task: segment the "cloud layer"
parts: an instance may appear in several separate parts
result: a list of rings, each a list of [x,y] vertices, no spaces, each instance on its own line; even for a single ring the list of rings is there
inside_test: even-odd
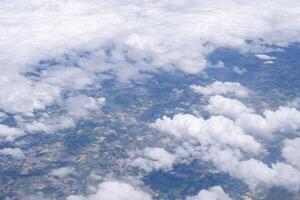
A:
[[[300,179],[298,147],[298,138],[285,140],[282,150],[282,155],[286,161],[272,163],[269,165],[259,159],[268,153],[264,147],[264,139],[277,138],[286,135],[297,137],[299,133],[299,129],[300,111],[294,108],[280,106],[276,111],[269,110],[265,110],[262,115],[256,114],[254,109],[250,108],[236,99],[216,95],[209,97],[206,108],[210,112],[211,116],[206,119],[189,114],[176,114],[171,118],[164,116],[156,120],[150,126],[163,133],[167,133],[176,141],[172,151],[176,159],[174,163],[188,160],[199,159],[212,163],[219,171],[227,173],[234,177],[241,179],[253,190],[258,187],[270,187],[277,186],[284,187],[290,191],[295,192],[299,191],[300,187]],[[201,91],[204,88],[212,88],[211,86],[201,87]],[[203,95],[211,95],[212,93]]]
[[[216,0],[208,2],[194,1],[185,2],[178,0],[170,2],[166,1],[130,1],[120,2],[116,0],[110,1],[84,1],[80,0],[72,1],[52,1],[48,0],[23,2],[17,0],[13,1],[0,1],[1,19],[0,43],[1,49],[0,66],[3,72],[0,79],[1,90],[0,97],[0,108],[10,112],[31,112],[35,109],[42,109],[56,99],[63,87],[69,87],[79,89],[94,82],[96,73],[111,70],[122,79],[127,79],[135,76],[141,71],[152,71],[159,68],[167,70],[174,68],[180,69],[188,73],[197,73],[205,68],[207,61],[205,57],[217,47],[231,47],[246,50],[249,45],[245,40],[253,40],[256,48],[266,44],[283,45],[298,41],[300,34],[300,24],[294,19],[300,16],[299,9],[300,3],[295,1],[249,2],[242,2],[231,0],[222,1]],[[24,75],[40,65],[39,61],[59,57],[69,53],[77,64],[72,67],[56,68],[42,71],[37,80],[33,80]],[[75,65],[71,61],[62,65]],[[73,55],[72,50],[77,49]],[[260,9],[266,11],[261,13]],[[238,95],[246,95],[242,93]]]
[[[101,88],[101,81],[105,78],[115,78],[122,82],[143,78],[143,72],[168,71],[180,70],[190,74],[197,74],[203,71],[209,63],[207,56],[219,47],[233,48],[243,52],[253,52],[258,59],[271,63],[275,58],[263,53],[274,50],[273,47],[284,47],[293,42],[300,42],[300,20],[294,20],[300,18],[300,2],[293,0],[259,1],[230,0],[192,1],[123,0],[100,1],[92,0],[31,0],[27,1],[15,0],[2,0],[0,4],[0,101],[1,120],[10,114],[17,124],[13,125],[0,124],[0,141],[11,142],[27,133],[45,132],[50,133],[74,127],[77,121],[99,111],[106,101],[103,97],[84,95],[83,91]],[[167,170],[180,159],[199,158],[213,163],[216,168],[246,182],[249,186],[254,188],[262,184],[266,186],[282,186],[292,191],[298,191],[300,180],[298,154],[298,139],[285,140],[282,150],[284,161],[267,165],[257,158],[265,153],[264,145],[254,137],[259,136],[271,138],[276,134],[289,134],[299,137],[300,111],[289,107],[280,107],[276,110],[267,110],[260,114],[233,97],[242,98],[249,96],[250,91],[238,83],[217,81],[207,86],[190,86],[194,91],[209,97],[207,108],[211,116],[207,119],[189,114],[178,114],[172,117],[163,117],[153,122],[152,127],[161,132],[166,133],[180,144],[171,153],[162,148],[145,148],[139,157],[135,158],[135,165],[147,171],[163,168]],[[148,193],[125,183],[112,181],[99,184],[97,193],[85,196],[69,196],[69,200],[79,199],[85,200],[101,199],[105,200],[124,199],[152,199]],[[221,188],[215,187],[201,192],[197,196],[215,199],[230,199]],[[23,158],[22,150],[18,148],[5,148],[0,150],[1,155]],[[65,174],[66,170],[56,171],[57,175]],[[244,73],[244,70],[236,68],[236,73]],[[52,106],[58,108],[53,112],[48,112]]]
[[[85,197],[83,196],[75,196],[73,195],[68,197],[67,200],[100,200],[98,199],[105,200],[152,200],[151,196],[147,193],[128,184],[123,182],[112,181],[108,181],[100,184],[99,183],[98,189],[96,193]]]
[[[221,186],[215,186],[208,189],[209,190],[204,190],[204,189],[200,191],[197,195],[192,197],[189,197],[185,200],[232,200],[229,196],[229,195],[224,192]]]

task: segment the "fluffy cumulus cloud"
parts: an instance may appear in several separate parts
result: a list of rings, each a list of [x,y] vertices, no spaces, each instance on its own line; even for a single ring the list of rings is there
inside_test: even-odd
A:
[[[207,190],[204,189],[200,191],[197,195],[190,197],[186,198],[186,200],[232,200],[228,194],[226,194],[222,188],[223,187],[217,186],[213,186],[215,187],[212,187]]]
[[[23,135],[24,133],[21,129],[7,126],[8,125],[0,124],[0,141],[14,141],[14,139]]]
[[[123,182],[112,181],[108,181],[102,183],[98,185],[97,193],[86,196],[77,195],[77,196],[74,195],[67,197],[67,200],[100,200],[98,199],[105,200],[152,200],[151,195],[143,191],[128,184]]]
[[[250,113],[254,112],[254,110],[248,107],[239,101],[235,99],[227,98],[224,97],[219,95],[217,95],[209,98],[209,105],[206,106],[206,108],[210,113],[215,114],[219,114],[234,119],[245,113]]]
[[[251,113],[245,113],[239,116],[236,121],[237,125],[243,128],[246,132],[251,133],[265,137],[272,137],[271,133],[279,132],[285,134],[289,134],[287,133],[298,135],[300,133],[296,131],[300,129],[300,112],[294,108],[286,107],[279,107],[276,111],[268,110],[264,111],[262,116],[257,114]]]
[[[262,146],[251,136],[245,134],[242,129],[235,125],[233,121],[225,117],[221,116],[214,116],[206,120],[205,120],[200,117],[198,118],[192,115],[188,114],[179,114],[171,118],[165,116],[161,119],[157,119],[151,126],[161,131],[172,135],[179,139],[195,141],[201,143],[199,144],[208,146],[212,145],[225,146],[229,146],[233,148],[241,149],[255,154],[263,151]]]
[[[247,133],[266,138],[270,138],[274,136],[273,133],[290,134],[299,135],[300,123],[300,111],[295,108],[291,107],[280,106],[277,110],[267,110],[263,111],[262,115],[255,113],[255,110],[252,108],[247,106],[240,101],[236,99],[224,97],[220,95],[211,96],[208,100],[208,105],[204,106],[208,112],[213,115],[221,115],[229,118],[233,120],[236,125],[241,128]],[[207,88],[212,86],[202,87],[203,88]]]
[[[192,85],[189,87],[195,92],[204,95],[230,95],[238,97],[247,97],[250,91],[245,87],[236,82],[225,82],[215,81],[215,82],[211,84],[206,86],[202,86]]]
[[[149,147],[144,149],[142,154],[141,157],[136,158],[132,161],[130,161],[130,164],[133,166],[138,167],[145,170],[145,171],[149,171],[154,170],[163,169],[167,170],[171,168],[174,163],[176,159],[176,157],[165,150],[166,149],[156,147],[154,148],[149,148]]]
[[[196,117],[189,114],[177,114],[172,118],[164,117],[155,121],[152,125],[152,127],[169,134],[179,141],[179,145],[175,149],[177,160],[200,159],[211,163],[219,170],[244,181],[252,190],[259,186],[267,187],[278,186],[284,187],[290,191],[295,192],[299,190],[300,176],[300,172],[297,168],[295,157],[288,157],[291,151],[295,151],[295,143],[287,141],[288,148],[283,149],[283,152],[288,152],[283,154],[291,165],[283,162],[274,163],[269,166],[263,162],[257,159],[257,155],[263,155],[265,152],[261,144],[251,136],[246,134],[241,127],[237,126],[234,120],[221,116],[214,116],[205,120],[200,117]],[[275,112],[268,111],[266,117]]]
[[[284,142],[284,146],[282,150],[282,154],[285,159],[290,163],[296,167],[300,170],[300,138],[298,138],[294,139],[287,140]]]
[[[2,148],[4,149],[0,149],[0,155],[5,155],[13,157],[11,158],[19,159],[23,159],[25,158],[25,154],[23,152],[20,148]]]
[[[204,160],[212,162],[219,170],[227,173],[242,180],[249,185],[250,189],[254,189],[258,186],[268,187],[277,186],[281,186],[293,192],[299,191],[300,172],[295,168],[288,164],[280,162],[274,163],[270,166],[260,161],[253,158],[249,159],[242,159],[235,155],[233,151],[229,149],[225,150],[221,150],[213,147],[206,152],[204,156]]]

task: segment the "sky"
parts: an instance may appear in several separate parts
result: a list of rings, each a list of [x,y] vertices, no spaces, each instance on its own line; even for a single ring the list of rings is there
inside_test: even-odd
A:
[[[0,142],[9,142],[11,147],[0,149],[0,156],[9,156],[18,160],[26,159],[26,154],[15,140],[23,135],[39,133],[49,134],[74,127],[79,120],[91,118],[91,114],[99,111],[107,102],[106,97],[81,94],[82,90],[101,89],[103,80],[115,79],[121,84],[129,84],[134,80],[144,81],[152,78],[150,72],[183,73],[189,75],[204,74],[206,69],[212,67],[219,68],[226,67],[220,62],[216,64],[211,62],[208,57],[216,50],[222,48],[234,49],[242,54],[250,53],[266,64],[272,65],[277,59],[269,53],[283,51],[288,45],[300,43],[300,19],[300,2],[296,0],[253,1],[239,0],[121,0],[104,1],[100,0],[1,0],[0,5]],[[169,117],[162,113],[160,117],[148,125],[159,134],[170,137],[174,143],[181,144],[176,147],[167,149],[161,146],[145,148],[133,153],[128,162],[133,166],[149,172],[160,169],[168,171],[176,164],[200,158],[207,162],[211,162],[217,169],[244,182],[253,191],[261,185],[268,188],[276,186],[282,187],[293,193],[299,192],[300,186],[300,112],[296,102],[258,111],[250,104],[244,103],[256,93],[238,82],[224,82],[217,80],[210,84],[191,84],[189,90],[206,101],[203,109],[210,114],[208,118],[185,112]],[[67,200],[82,200],[105,199],[109,200],[152,199],[152,193],[146,191],[138,184],[125,183],[121,180],[108,180],[97,185],[93,194],[81,194],[69,196]],[[268,154],[264,144],[279,137],[283,140],[280,149],[283,160],[275,163],[267,164],[261,160],[261,156]],[[231,199],[219,185],[202,190],[195,196],[187,197],[187,200],[206,200]],[[63,177],[75,172],[73,167],[52,170],[52,175]],[[12,126],[1,122],[11,115],[17,123]],[[247,73],[246,69],[235,66],[234,71],[238,74]],[[121,188],[124,194],[108,197],[106,196]],[[57,106],[60,110],[49,114],[49,107]]]

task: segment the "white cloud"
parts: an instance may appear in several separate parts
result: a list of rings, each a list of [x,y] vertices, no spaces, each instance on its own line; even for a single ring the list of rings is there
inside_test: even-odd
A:
[[[64,167],[60,168],[51,170],[51,172],[49,174],[53,176],[55,176],[61,178],[65,177],[70,174],[74,172],[74,168],[70,167]]]
[[[67,200],[100,200],[98,199],[105,200],[152,200],[151,196],[147,193],[126,183],[114,181],[109,181],[99,184],[97,192],[95,194],[91,194],[87,196],[82,196],[80,195],[76,196],[74,195],[67,197]]]
[[[21,129],[7,126],[3,124],[0,124],[0,139],[4,140],[5,141],[10,141],[10,142],[14,141],[14,139],[23,135],[24,133]]]
[[[97,86],[100,81],[99,74],[105,72],[124,81],[134,78],[141,78],[140,71],[170,70],[179,69],[187,73],[200,73],[207,65],[206,57],[217,48],[222,47],[236,48],[242,51],[257,49],[263,49],[264,44],[285,46],[292,42],[300,41],[300,23],[296,20],[300,15],[299,9],[300,3],[292,0],[285,1],[281,0],[268,2],[240,2],[232,0],[194,1],[183,1],[179,0],[171,1],[126,1],[113,0],[109,1],[79,0],[74,1],[44,0],[39,1],[31,0],[25,2],[20,0],[11,1],[5,0],[0,2],[0,71],[0,109],[6,112],[26,116],[32,116],[36,110],[41,111],[60,100],[66,91],[81,90]],[[228,92],[226,88],[224,92],[243,97],[248,95],[240,86],[231,84]],[[42,60],[48,60],[48,64],[38,63]],[[253,43],[248,45],[247,41],[252,39]],[[261,9],[267,10],[262,14]]]
[[[279,162],[271,165],[271,167],[264,163],[258,160],[252,158],[247,160],[243,160],[236,156],[234,152],[229,149],[225,150],[221,150],[218,148],[210,148],[204,155],[203,159],[212,162],[219,170],[227,173],[242,180],[249,185],[251,189],[255,189],[258,186],[268,187],[277,186],[281,186],[293,192],[299,191],[300,172],[298,170],[287,164]]]
[[[60,1],[56,0],[30,1],[17,1],[0,1],[1,18],[0,43],[1,48],[0,61],[3,74],[0,83],[3,87],[0,93],[0,108],[10,112],[18,112],[29,113],[36,109],[42,109],[55,100],[61,88],[67,85],[74,89],[80,89],[95,82],[95,72],[111,71],[124,79],[132,78],[142,71],[150,71],[161,68],[169,70],[175,67],[189,73],[197,73],[204,69],[207,62],[205,57],[217,47],[231,47],[246,50],[248,45],[245,40],[254,40],[254,47],[266,44],[286,45],[290,42],[300,41],[300,24],[295,19],[299,17],[299,2],[293,1],[251,2],[239,2],[231,0],[222,1],[216,0],[208,2],[196,1],[183,2],[179,0],[173,1],[131,1],[121,2],[117,0],[107,1]],[[34,81],[24,75],[26,72],[34,70],[39,60],[61,56],[73,49],[85,52],[90,51],[86,56],[75,56],[71,58],[81,63],[83,68],[63,66],[64,70],[52,69],[47,69]],[[263,13],[259,12],[258,7],[267,11]],[[43,81],[53,85],[44,85]],[[90,67],[90,63],[98,67]],[[7,97],[13,101],[6,101]],[[259,42],[260,38],[264,42]]]
[[[250,152],[256,154],[262,151],[262,147],[254,138],[250,136],[245,134],[242,129],[235,125],[233,121],[229,119],[222,116],[214,116],[209,119],[205,120],[196,117],[192,115],[186,114],[177,114],[172,119],[164,116],[162,119],[157,119],[151,126],[163,132],[173,135],[177,138],[185,140],[190,140],[199,142],[202,145],[208,146],[213,145],[224,145]]]
[[[25,157],[24,153],[23,152],[20,148],[2,148],[4,149],[0,149],[0,155],[7,155],[13,157],[11,158],[20,159],[24,159]]]
[[[276,174],[273,181],[275,185],[282,186],[283,186],[292,192],[298,192],[300,189],[300,171],[296,169],[290,165],[283,163],[279,162],[275,164],[272,164],[272,168]]]
[[[275,111],[267,110],[263,113],[263,116],[255,114],[247,113],[243,114],[237,118],[236,123],[239,126],[243,128],[246,132],[267,137],[271,137],[271,133],[278,132],[285,134],[288,133],[293,133],[297,135],[300,134],[296,131],[300,128],[300,112],[294,108],[280,106],[279,109]]]
[[[156,147],[152,148],[148,147],[144,149],[142,154],[141,157],[136,158],[129,163],[133,166],[135,166],[141,168],[148,172],[154,170],[163,169],[167,170],[171,169],[172,166],[176,159],[176,157],[165,150],[166,149]]]
[[[250,186],[251,189],[255,189],[258,186],[268,187],[277,186],[281,186],[293,192],[299,191],[300,171],[288,164],[280,162],[274,163],[270,166],[256,159],[256,155],[262,155],[264,151],[261,144],[252,137],[245,134],[241,128],[235,124],[235,122],[223,116],[214,116],[206,120],[187,114],[178,114],[172,118],[164,117],[155,121],[151,126],[162,132],[168,133],[175,137],[179,142],[175,150],[177,159],[179,161],[185,162],[186,160],[197,159],[201,159],[205,161],[210,162],[219,170],[240,179]]]
[[[45,115],[40,118],[40,119],[28,122],[24,122],[20,121],[18,122],[20,126],[21,126],[27,131],[32,133],[37,132],[53,133],[54,132],[62,129],[66,129],[71,128],[75,126],[75,121],[72,117],[64,115],[60,116],[50,116],[46,114]]]
[[[0,122],[4,120],[6,117],[7,119],[7,114],[3,113],[5,112],[0,112]]]
[[[52,85],[56,85],[58,87],[62,89],[69,90],[81,90],[94,83],[96,78],[95,74],[89,72],[83,69],[76,67],[65,66],[61,66],[55,67],[54,66],[49,69],[45,70],[41,73],[40,77],[43,81]]]
[[[241,51],[255,50],[274,45],[286,46],[290,43],[300,41],[300,23],[298,19],[300,15],[300,2],[292,0],[264,1],[247,1],[223,0],[201,1],[163,1],[113,0],[109,1],[81,0],[68,1],[52,0],[13,1],[5,0],[0,2],[0,106],[0,110],[26,117],[18,122],[19,129],[0,124],[0,137],[9,142],[24,134],[22,130],[52,132],[59,129],[74,127],[76,121],[70,116],[53,117],[45,113],[37,120],[34,111],[40,111],[62,99],[62,93],[83,90],[96,85],[100,81],[98,75],[104,72],[114,75],[122,81],[140,77],[140,71],[170,70],[179,69],[187,73],[200,73],[207,65],[206,57],[217,48],[222,47],[236,48]],[[286,132],[299,130],[299,111],[289,108],[280,108],[276,111],[266,111],[263,116],[247,113],[235,122],[220,115],[206,120],[189,115],[178,115],[171,119],[166,117],[153,123],[159,130],[167,132],[180,139],[187,139],[188,146],[195,147],[193,142],[204,144],[205,147],[213,146],[222,149],[233,149],[233,156],[238,163],[244,163],[240,159],[239,151],[255,153],[261,152],[261,145],[252,137],[244,133],[240,126],[247,132]],[[137,199],[150,199],[149,195],[124,183],[108,182],[100,185],[97,194],[79,198],[85,199],[110,198],[106,194],[119,195],[114,198]],[[298,174],[288,165],[276,165],[272,169],[262,163],[248,162],[263,169],[262,179],[281,185],[294,185]],[[205,95],[219,94],[240,97],[248,97],[249,91],[238,83],[216,82],[206,87],[190,86],[195,90]],[[252,184],[251,177],[243,177],[253,172],[246,169],[249,164],[238,164],[237,176],[245,179]],[[58,62],[49,66],[38,63],[40,60],[56,58]],[[275,170],[284,168],[287,178],[283,179],[269,174],[281,174]],[[78,105],[76,100],[68,109],[72,115],[78,115],[73,105]],[[260,177],[260,172],[254,171],[253,177]],[[84,100],[88,106],[87,111],[94,106]],[[248,118],[257,123],[246,124]],[[247,44],[247,40],[253,40],[253,46]],[[113,192],[121,188],[123,194]],[[30,71],[37,74],[33,76],[27,75]],[[274,59],[268,57],[267,63]],[[86,106],[81,111],[85,112]],[[236,113],[230,115],[236,117]]]
[[[235,66],[233,68],[234,73],[235,71],[236,73],[241,75],[242,74],[246,73],[247,71],[247,69],[245,68],[243,68]]]
[[[245,87],[235,82],[225,82],[215,81],[215,82],[209,85],[204,87],[204,86],[191,85],[190,88],[195,92],[204,95],[230,95],[238,97],[247,97],[249,93],[249,90]]]
[[[191,197],[187,197],[186,200],[232,200],[229,196],[229,195],[225,193],[221,186],[216,186],[212,187],[207,190],[204,189],[200,191],[197,195]]]
[[[274,60],[277,58],[264,54],[256,54],[255,56],[259,59],[266,61]]]
[[[0,58],[10,64],[26,64],[43,57],[62,54],[67,50],[81,47],[87,44],[92,46],[101,45],[110,40],[117,40],[121,37],[123,43],[130,49],[129,53],[140,61],[140,57],[152,58],[156,64],[177,64],[185,71],[196,72],[202,69],[205,62],[202,55],[215,46],[230,46],[240,48],[246,47],[245,39],[262,39],[271,44],[283,44],[298,40],[300,26],[298,22],[291,21],[299,16],[298,8],[300,3],[293,1],[259,2],[239,2],[231,0],[222,1],[216,0],[208,2],[183,2],[179,0],[170,2],[142,1],[127,1],[123,3],[117,0],[107,2],[101,1],[57,1],[43,0],[42,2],[28,1],[22,4],[18,1],[13,2],[3,1],[0,5],[3,29],[1,33],[3,55],[19,55],[10,60],[3,56]],[[268,12],[262,14],[257,7],[262,8]],[[209,41],[212,45],[203,45]],[[287,5],[290,9],[282,9]],[[21,14],[16,17],[15,12]]]
[[[235,99],[227,98],[224,97],[219,95],[217,95],[209,98],[209,103],[206,107],[206,108],[210,113],[215,114],[221,115],[234,119],[238,117],[244,113],[250,113],[254,112],[254,110],[248,107],[239,101]]]
[[[32,133],[39,132],[52,133],[59,130],[71,128],[75,126],[77,121],[83,118],[87,117],[93,112],[97,111],[103,106],[105,102],[105,98],[95,98],[89,97],[85,95],[80,95],[76,96],[72,96],[62,100],[58,105],[64,110],[64,113],[58,113],[60,114],[48,112],[43,113],[39,118],[23,118],[19,116],[15,118],[17,122],[20,127],[28,132]]]
[[[284,142],[284,146],[282,150],[282,154],[285,159],[290,163],[296,167],[300,170],[300,138],[295,138],[297,139],[291,139],[287,140]]]
[[[265,61],[264,64],[274,64],[274,61],[270,60],[269,61]]]
[[[262,116],[257,114],[251,113],[245,113],[247,114],[242,114],[242,115],[238,117],[235,123],[245,131],[245,132],[259,136],[267,138],[269,138],[273,137],[272,133],[272,129],[270,126],[270,125],[266,119]]]
[[[83,95],[78,95],[80,96],[69,97],[66,101],[66,108],[69,114],[74,117],[76,118],[87,117],[90,111],[95,111],[101,108],[105,102],[105,98],[94,98]]]
[[[3,69],[4,73],[0,75],[0,84],[1,88],[0,93],[0,108],[7,112],[16,113],[23,113],[31,116],[34,109],[44,109],[46,105],[51,103],[58,97],[60,92],[58,88],[52,85],[44,83],[37,82],[30,80],[14,71]],[[0,59],[0,64],[6,64],[2,63]]]
[[[279,107],[279,109],[275,111],[272,111],[268,110],[264,112],[265,117],[268,122],[271,126],[273,130],[277,130],[283,132],[296,130],[300,128],[300,111],[296,110],[295,108],[283,107]]]

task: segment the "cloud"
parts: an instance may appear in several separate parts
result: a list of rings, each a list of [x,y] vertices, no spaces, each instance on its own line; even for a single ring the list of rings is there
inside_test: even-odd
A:
[[[94,98],[83,95],[81,95],[77,96],[69,97],[66,101],[66,108],[68,112],[68,114],[76,118],[80,118],[88,116],[89,112],[91,111],[95,111],[101,108],[105,102],[105,98]]]
[[[296,110],[295,108],[283,107],[279,107],[279,109],[275,111],[272,111],[268,110],[264,112],[265,117],[269,124],[271,125],[272,129],[277,130],[283,132],[288,132],[296,130],[300,128],[300,111]]]
[[[6,141],[10,141],[10,142],[14,141],[14,139],[23,135],[24,133],[21,129],[7,126],[3,124],[0,124],[0,139]]]
[[[3,113],[5,112],[0,112],[0,122],[7,118],[7,114]]]
[[[233,119],[236,125],[242,128],[245,132],[266,138],[271,138],[274,136],[273,133],[278,132],[282,134],[291,134],[298,135],[300,134],[296,131],[300,129],[300,112],[296,108],[280,106],[276,111],[270,110],[265,110],[262,115],[256,114],[254,109],[248,107],[238,100],[236,99],[228,98],[218,95],[209,98],[207,106],[204,108],[212,114],[221,115]]]
[[[289,139],[284,142],[284,147],[282,149],[282,154],[284,158],[285,158],[287,162],[291,163],[292,165],[296,167],[300,170],[300,138],[295,138],[297,139]]]
[[[70,167],[64,167],[60,168],[51,170],[51,172],[49,174],[53,176],[55,176],[61,178],[65,177],[70,174],[74,172],[74,168]]]
[[[188,114],[179,114],[175,115],[171,118],[165,116],[155,121],[151,126],[161,132],[170,134],[174,137],[176,146],[174,152],[177,160],[183,162],[195,159],[200,159],[212,163],[219,171],[227,173],[243,181],[253,190],[258,187],[271,187],[276,186],[283,187],[292,192],[297,192],[300,188],[300,174],[297,150],[298,141],[297,139],[285,141],[282,152],[286,162],[276,162],[269,165],[257,159],[266,153],[263,148],[263,144],[259,143],[254,137],[248,135],[248,133],[267,138],[272,138],[274,133],[289,134],[298,135],[300,112],[294,108],[280,106],[276,111],[268,110],[264,111],[263,115],[255,114],[253,109],[249,108],[237,100],[216,95],[209,98],[207,109],[213,114],[219,115],[205,119]]]
[[[66,66],[62,65],[64,66],[52,66],[52,67],[41,72],[40,76],[39,78],[43,80],[43,82],[49,83],[49,84],[57,86],[61,90],[80,90],[85,88],[90,85],[91,85],[95,82],[96,78],[95,74],[91,73],[84,69],[78,67],[70,66]]]
[[[241,75],[242,74],[246,73],[247,71],[247,69],[245,68],[243,68],[235,66],[233,68],[234,73],[235,71],[236,73]]]
[[[300,129],[300,112],[296,109],[291,107],[287,107],[281,106],[275,111],[269,110],[265,110],[262,115],[256,114],[254,109],[250,108],[245,105],[240,101],[236,99],[231,98],[227,98],[220,95],[215,95],[216,94],[232,94],[236,93],[235,96],[245,96],[236,94],[248,94],[248,89],[244,87],[237,83],[223,82],[214,82],[214,83],[205,87],[192,85],[191,89],[198,93],[206,95],[214,95],[216,96],[211,96],[208,100],[208,105],[204,107],[213,115],[222,115],[231,119],[234,120],[235,125],[243,129],[245,133],[269,139],[274,137],[273,133],[290,134],[299,135],[299,131],[296,131]],[[293,104],[290,103],[290,105],[295,105],[295,103]]]
[[[297,131],[300,127],[300,111],[296,110],[295,108],[285,107],[280,106],[276,111],[268,110],[264,111],[262,116],[257,114],[249,113],[245,113],[239,116],[236,121],[236,124],[241,127],[247,132],[250,133],[266,137],[272,137],[271,133],[279,132],[285,134],[292,133],[296,135],[300,135]]]
[[[245,134],[242,129],[235,125],[233,121],[229,119],[222,116],[214,116],[206,120],[194,116],[189,114],[176,114],[173,118],[169,118],[165,116],[160,119],[158,119],[151,125],[158,130],[172,135],[179,139],[186,140],[196,141],[203,145],[207,146],[214,145],[216,146],[221,145],[229,146],[233,148],[241,149],[255,154],[261,152],[262,148],[260,144],[251,136]]]
[[[270,56],[269,56],[265,54],[256,54],[255,56],[259,59],[266,61],[274,60],[277,58]]]
[[[141,157],[136,158],[129,163],[133,166],[135,166],[141,168],[148,172],[154,170],[162,169],[167,170],[171,169],[176,159],[176,157],[165,150],[166,149],[156,147],[152,148],[148,147],[144,149],[142,154]]]
[[[292,0],[285,1],[281,0],[269,2],[242,2],[231,0],[222,1],[218,0],[208,1],[183,1],[179,0],[171,1],[125,1],[114,0],[110,1],[78,0],[73,1],[45,0],[39,1],[31,0],[24,2],[20,0],[11,1],[5,0],[0,2],[1,17],[0,32],[0,87],[0,109],[8,113],[17,114],[23,117],[31,116],[33,120],[36,112],[41,112],[60,101],[66,93],[80,91],[90,88],[98,87],[104,74],[125,81],[142,77],[143,72],[151,72],[160,70],[169,71],[180,70],[186,73],[196,74],[201,72],[207,67],[207,56],[216,49],[222,47],[234,48],[243,52],[260,50],[267,46],[278,45],[283,47],[293,42],[298,42],[300,37],[300,23],[295,20],[300,16],[299,9],[300,3]],[[239,84],[219,83],[220,88],[226,85],[222,93],[243,97],[248,95]],[[214,88],[207,88],[206,92],[214,94]],[[267,10],[262,14],[261,9]]]
[[[279,162],[275,164],[272,164],[272,168],[276,174],[273,181],[275,185],[279,186],[283,186],[286,187],[289,191],[294,192],[298,192],[300,189],[300,171],[290,165],[284,163]]]
[[[67,196],[67,200],[100,200],[98,199],[105,200],[152,200],[151,196],[147,193],[126,183],[122,182],[112,181],[108,181],[102,183],[98,185],[98,189],[96,193],[86,196],[77,195],[79,196],[72,195],[68,197]]]
[[[215,186],[213,187],[212,187],[207,190],[204,189],[199,192],[196,196],[188,197],[187,196],[186,200],[232,200],[229,195],[225,193],[221,186]]]
[[[274,61],[272,60],[267,60],[269,61],[265,61],[264,64],[274,64]]]
[[[214,114],[221,115],[234,119],[245,113],[250,113],[254,112],[254,110],[248,107],[239,101],[234,99],[228,98],[218,95],[210,97],[208,103],[209,103],[206,107],[206,108],[210,113]]]
[[[256,58],[260,59],[260,60],[264,61],[264,64],[274,64],[274,59],[275,61],[276,57],[274,57],[264,54],[255,54]]]
[[[27,78],[21,75],[14,71],[3,69],[5,71],[0,77],[0,84],[1,88],[0,93],[0,108],[7,112],[12,113],[22,113],[26,115],[32,115],[32,112],[36,109],[45,109],[45,106],[51,103],[59,96],[60,92],[58,88],[50,84],[44,83],[38,83]],[[1,65],[6,63],[1,63],[1,59],[0,61]]]
[[[211,84],[204,87],[204,86],[191,85],[190,88],[195,92],[206,96],[215,95],[230,95],[238,97],[247,97],[249,93],[249,90],[245,87],[235,82],[225,82],[215,81],[215,82]]]
[[[248,135],[233,121],[223,116],[213,116],[207,120],[188,114],[177,114],[172,118],[164,117],[155,121],[151,126],[162,132],[172,135],[178,142],[175,149],[176,160],[184,162],[187,160],[200,159],[211,163],[219,170],[244,181],[253,190],[259,186],[267,187],[278,186],[284,187],[293,192],[297,192],[299,189],[300,172],[294,167],[286,163],[281,162],[273,163],[269,166],[256,158],[265,153],[262,145],[252,137]],[[270,116],[270,110],[266,115]]]
[[[172,2],[140,1],[128,1],[124,4],[116,0],[108,2],[82,1],[56,1],[44,0],[43,2],[29,1],[20,5],[18,0],[13,3],[6,1],[1,2],[1,7],[3,19],[3,30],[0,38],[6,39],[6,43],[2,40],[1,47],[4,55],[19,55],[12,60],[2,57],[5,62],[16,65],[33,62],[43,57],[52,56],[62,54],[70,49],[74,49],[89,45],[93,47],[94,45],[103,46],[109,40],[114,41],[119,48],[123,43],[129,51],[129,57],[141,62],[143,58],[151,59],[158,66],[174,64],[185,71],[194,73],[199,71],[205,67],[205,55],[215,47],[228,46],[244,49],[246,45],[246,40],[252,40],[263,39],[269,44],[283,45],[289,42],[297,41],[299,34],[300,25],[296,22],[288,23],[299,16],[298,9],[299,3],[294,1],[258,2],[242,2],[227,0],[221,4],[219,0],[208,2],[184,2],[177,0]],[[267,14],[263,14],[258,11],[257,7],[267,10]],[[283,5],[288,5],[291,9],[282,9]],[[13,15],[14,12],[19,12],[20,16]],[[139,14],[143,11],[143,16]]]
[[[247,113],[240,116],[239,116],[235,122],[238,126],[242,128],[245,132],[258,136],[266,138],[271,138],[273,137],[272,133],[272,129],[270,126],[270,125],[266,119],[262,116],[257,114],[251,113]]]
[[[10,156],[15,159],[19,159],[20,160],[25,158],[25,156],[23,152],[20,148],[2,148],[4,149],[0,149],[0,155],[5,155]]]
[[[249,185],[252,190],[259,186],[266,187],[279,186],[284,187],[291,192],[295,192],[299,191],[299,187],[300,173],[297,169],[285,163],[280,162],[271,164],[271,167],[261,161],[257,160],[253,158],[247,159],[242,159],[238,156],[230,149],[222,150],[218,148],[213,147],[208,150],[204,155],[203,159],[213,163],[215,167],[221,171],[228,173],[233,176],[242,180]]]
[[[42,132],[48,133],[52,133],[56,131],[70,128],[74,127],[76,125],[75,121],[72,117],[65,115],[59,116],[53,115],[55,116],[50,116],[47,114],[46,114],[37,120],[33,120],[33,122],[30,118],[29,122],[25,121],[24,122],[21,118],[18,122],[21,127],[27,131],[31,133]]]
[[[289,101],[287,105],[289,106],[287,107],[292,107],[298,109],[300,109],[300,97],[297,97],[295,98],[290,101]]]
[[[30,133],[43,132],[48,133],[52,133],[59,130],[71,128],[75,126],[77,121],[88,117],[94,112],[99,111],[105,103],[105,98],[95,98],[84,95],[78,95],[74,96],[68,97],[62,100],[58,105],[62,110],[58,113],[55,112],[51,113],[44,113],[38,118],[29,118],[15,117],[17,122],[20,127]]]
[[[172,2],[140,1],[128,1],[124,4],[116,0],[107,2],[83,1],[57,1],[43,0],[42,2],[28,1],[24,4],[17,0],[13,2],[2,1],[0,5],[2,20],[0,35],[1,56],[0,60],[2,68],[11,68],[2,77],[7,80],[13,85],[7,84],[9,92],[18,87],[14,83],[28,83],[23,90],[15,90],[16,100],[8,105],[4,98],[0,100],[0,106],[12,112],[29,112],[33,109],[39,109],[51,102],[52,97],[48,96],[49,101],[32,104],[23,107],[18,103],[20,98],[31,97],[28,101],[36,102],[38,97],[33,98],[31,94],[39,84],[40,79],[46,79],[58,85],[63,83],[56,78],[61,79],[56,69],[43,74],[38,81],[33,82],[25,76],[26,72],[34,70],[40,60],[62,56],[74,49],[80,52],[88,52],[71,58],[76,63],[81,63],[83,68],[70,68],[63,72],[71,78],[64,79],[70,87],[79,88],[92,83],[95,71],[111,70],[123,77],[131,77],[142,71],[150,71],[162,68],[166,70],[177,68],[189,73],[197,73],[204,69],[207,62],[205,57],[217,47],[231,47],[243,50],[247,49],[246,40],[253,40],[255,46],[267,44],[286,45],[290,42],[297,42],[300,34],[300,25],[294,19],[299,16],[298,8],[300,3],[293,1],[259,2],[240,3],[232,0],[227,0],[221,3],[217,0],[206,2],[184,2],[177,0]],[[92,69],[86,66],[87,63],[97,65],[97,69]],[[268,11],[264,14],[258,11],[257,6]],[[290,10],[283,9],[287,4]],[[259,39],[263,39],[264,43],[259,43]],[[6,91],[2,96],[9,96]],[[73,75],[80,72],[81,76]],[[18,17],[13,13],[19,12]],[[74,83],[72,87],[69,83]],[[17,94],[22,91],[21,95]]]

